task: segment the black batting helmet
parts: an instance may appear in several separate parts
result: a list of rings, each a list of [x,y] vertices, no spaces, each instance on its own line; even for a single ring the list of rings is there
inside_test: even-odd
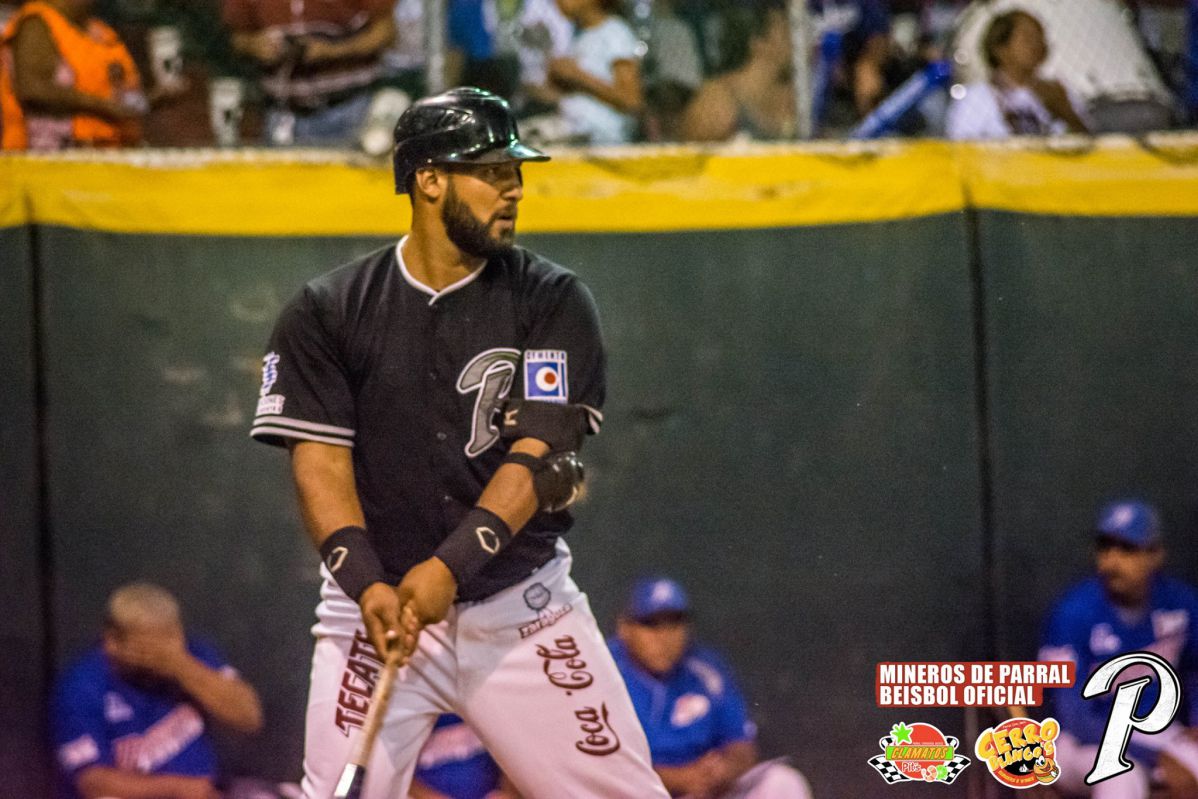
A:
[[[459,87],[435,96],[424,98],[411,105],[398,120],[394,132],[393,167],[397,194],[407,193],[410,176],[422,166],[439,163],[494,163],[510,161],[547,161],[550,156],[520,142],[515,119],[506,101],[492,93],[474,87]]]

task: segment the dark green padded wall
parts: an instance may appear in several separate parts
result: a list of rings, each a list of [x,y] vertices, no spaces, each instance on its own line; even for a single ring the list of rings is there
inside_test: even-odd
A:
[[[985,276],[992,437],[994,446],[995,538],[1000,656],[1034,656],[1042,614],[1068,583],[1091,569],[1089,530],[1095,508],[1106,497],[1136,493],[1160,504],[1168,528],[1173,571],[1190,579],[1198,578],[1198,559],[1193,544],[1198,496],[1198,269],[1193,246],[1198,237],[1198,219],[1088,219],[981,212],[978,233]]]
[[[981,555],[972,384],[971,304],[962,220],[947,217],[870,226],[662,235],[545,238],[543,252],[580,270],[596,292],[610,343],[612,384],[605,431],[587,451],[597,471],[592,507],[573,544],[579,556],[575,572],[608,629],[624,588],[638,572],[661,570],[681,577],[695,595],[701,633],[728,654],[741,674],[769,753],[790,753],[823,791],[868,790],[879,777],[867,768],[845,769],[844,759],[860,763],[877,752],[877,739],[897,718],[873,707],[873,664],[882,659],[955,658],[981,654],[983,642],[969,631],[982,628]],[[960,713],[943,722],[961,735]]]
[[[183,602],[186,622],[211,638],[261,691],[269,724],[265,734],[249,741],[225,740],[225,758],[233,769],[250,768],[280,778],[295,778],[302,750],[302,720],[311,644],[308,633],[317,596],[316,558],[302,536],[283,452],[252,443],[248,436],[266,338],[279,306],[311,275],[373,245],[344,240],[244,240],[120,235],[51,228],[41,238],[47,301],[47,387],[53,400],[48,420],[57,585],[56,610],[60,665],[94,641],[108,591],[134,577],[157,580],[175,590]]]
[[[0,768],[5,792],[13,796],[39,797],[45,790],[44,702],[45,686],[44,620],[41,606],[43,585],[39,533],[35,387],[33,262],[30,232],[28,228],[1,228],[0,233],[0,364],[4,365],[0,389],[0,541],[4,542],[0,563],[0,671]]]
[[[873,708],[872,667],[877,660],[978,658],[985,653],[976,449],[971,294],[961,216],[867,226],[691,234],[528,237],[527,243],[579,271],[599,298],[612,365],[606,430],[586,450],[594,488],[571,540],[579,560],[575,572],[607,628],[628,582],[643,571],[667,571],[684,580],[697,599],[700,633],[726,652],[742,676],[769,754],[792,753],[818,786],[870,786],[879,778],[865,767],[845,771],[844,758],[864,764],[895,717]],[[135,575],[161,580],[178,590],[193,626],[207,632],[263,691],[270,723],[267,737],[227,750],[231,764],[292,778],[298,769],[316,579],[315,560],[299,530],[283,454],[248,441],[262,346],[279,305],[307,278],[380,243],[375,239],[303,240],[128,236],[50,229],[41,235],[48,297],[48,387],[56,401],[49,419],[60,652],[72,655],[91,642],[107,591]],[[960,713],[941,721],[950,734],[962,735]]]

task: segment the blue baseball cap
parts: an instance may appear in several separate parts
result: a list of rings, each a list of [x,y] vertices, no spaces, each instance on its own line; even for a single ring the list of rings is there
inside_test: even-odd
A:
[[[679,583],[667,577],[646,577],[638,580],[632,587],[624,611],[625,615],[637,621],[641,621],[663,613],[690,614],[690,605],[688,596]]]
[[[1134,547],[1144,549],[1153,547],[1160,543],[1161,535],[1159,516],[1154,507],[1147,503],[1136,500],[1120,500],[1105,504],[1099,511],[1096,519],[1094,533],[1095,537],[1113,539]]]

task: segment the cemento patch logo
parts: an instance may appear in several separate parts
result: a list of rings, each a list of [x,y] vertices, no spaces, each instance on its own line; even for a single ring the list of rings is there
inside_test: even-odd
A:
[[[901,722],[892,726],[891,733],[878,741],[883,753],[866,761],[890,784],[911,781],[951,784],[970,763],[970,759],[956,753],[959,742],[957,738],[945,735],[934,725],[919,723],[908,724]]]
[[[1023,789],[1055,783],[1060,775],[1060,769],[1055,760],[1055,743],[1060,731],[1059,723],[1050,717],[1041,722],[1026,718],[1013,718],[982,732],[975,745],[975,753],[986,763],[991,774],[1001,784],[1018,789]]]
[[[555,350],[531,350],[524,353],[524,365],[525,399],[565,403],[568,397],[567,372],[567,355],[565,351]]]

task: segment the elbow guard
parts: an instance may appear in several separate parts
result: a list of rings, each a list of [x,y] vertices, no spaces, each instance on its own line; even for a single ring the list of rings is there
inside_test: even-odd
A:
[[[504,458],[504,463],[515,463],[526,467],[532,474],[534,488],[540,510],[547,512],[558,512],[566,509],[584,494],[584,468],[576,453],[572,451],[558,451],[539,458],[526,453],[510,453]]]
[[[583,405],[565,404],[534,400],[509,400],[495,408],[498,415],[497,425],[504,440],[512,441],[522,438],[534,438],[547,444],[552,452],[576,452],[581,448],[588,426],[588,411]]]

